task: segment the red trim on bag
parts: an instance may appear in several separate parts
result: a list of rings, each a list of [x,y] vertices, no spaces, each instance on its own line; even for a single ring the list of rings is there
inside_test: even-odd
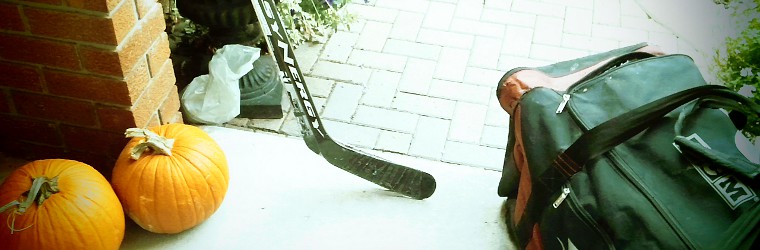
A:
[[[540,232],[540,228],[537,222],[533,227],[531,239],[529,240],[527,246],[526,244],[526,249],[531,250],[537,249],[536,250],[544,249],[543,244],[542,236]]]
[[[523,146],[523,142],[521,132],[521,123],[520,115],[521,111],[520,106],[518,106],[513,117],[515,120],[515,144],[513,152],[516,165],[516,167],[521,174],[520,175],[518,186],[518,193],[516,198],[515,209],[512,218],[514,226],[518,224],[524,214],[528,199],[532,193],[532,181],[527,159],[525,156],[525,152]]]

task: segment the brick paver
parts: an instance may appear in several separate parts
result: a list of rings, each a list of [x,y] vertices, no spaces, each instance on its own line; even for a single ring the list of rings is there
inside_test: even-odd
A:
[[[501,170],[508,134],[509,116],[500,108],[494,95],[496,81],[509,69],[522,66],[540,66],[563,60],[567,60],[640,42],[647,42],[658,45],[670,53],[684,53],[692,55],[705,73],[711,59],[700,56],[706,53],[697,41],[688,41],[649,15],[637,0],[485,0],[357,0],[347,5],[347,10],[359,17],[350,30],[342,29],[333,34],[325,44],[304,44],[295,51],[310,90],[321,113],[325,127],[335,139],[364,148],[393,152],[429,159],[488,169]],[[284,119],[235,119],[226,125],[250,128],[298,136],[300,129],[287,100],[283,100]]]

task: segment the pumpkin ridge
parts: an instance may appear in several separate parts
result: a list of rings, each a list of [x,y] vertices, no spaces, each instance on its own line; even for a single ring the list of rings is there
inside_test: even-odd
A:
[[[192,194],[192,191],[196,189],[195,187],[191,188],[189,183],[195,183],[195,181],[189,182],[184,171],[184,170],[189,168],[178,168],[181,175],[181,183],[184,184],[185,188],[181,190],[185,190],[189,193],[188,195],[190,199],[192,205],[191,206],[192,216],[196,222],[200,218],[205,218],[205,208],[201,209],[203,212],[199,218],[198,208],[196,206],[196,196]],[[179,160],[178,157],[172,157],[170,160],[172,161],[171,165],[176,167],[177,166],[182,166],[178,164]],[[187,225],[182,225],[183,229]],[[192,174],[190,174],[192,179]],[[181,157],[184,159],[184,157],[180,156]]]
[[[85,225],[81,224],[79,224],[82,222],[84,221],[88,223],[90,227],[89,230],[94,230],[98,231],[100,228],[91,220],[86,216],[88,215],[80,206],[72,205],[69,206],[74,208],[71,210],[75,210],[79,212],[80,217],[75,219],[80,222],[78,225],[84,228],[80,228],[85,230]],[[103,241],[102,237],[90,237],[97,239],[98,244],[96,244],[102,248],[106,244]],[[72,203],[81,204],[80,200],[75,200],[77,201],[72,201]],[[82,199],[82,195],[77,198]],[[83,230],[78,230],[76,231],[80,232]],[[93,204],[98,204],[95,202],[93,202]],[[80,241],[83,242],[85,241]]]
[[[161,205],[157,199],[158,197],[162,197],[164,195],[157,195],[157,192],[161,192],[166,191],[162,189],[156,187],[161,187],[160,180],[161,177],[158,164],[152,161],[147,161],[149,162],[143,165],[148,170],[152,169],[153,182],[149,192],[144,192],[151,195],[152,208],[148,211],[163,211],[159,210]],[[152,228],[164,228],[165,226],[162,222],[157,216],[158,214],[149,212],[142,208],[142,205],[140,210],[141,216],[146,215],[148,219],[148,223],[154,227]],[[140,197],[138,197],[138,204],[140,204]]]
[[[77,228],[72,221],[70,216],[68,216],[62,211],[72,212],[69,209],[68,202],[56,202],[48,205],[45,209],[48,213],[48,215],[53,214],[48,218],[43,219],[41,218],[36,221],[38,222],[43,221],[51,226],[47,228],[40,227],[38,230],[47,229],[46,230],[57,230],[70,229],[75,232],[82,232],[81,228]],[[53,235],[52,240],[48,242],[57,242],[55,243],[66,242],[72,243],[75,241],[70,241],[72,236],[67,237],[59,234],[49,234],[44,231],[39,231],[41,236]],[[77,233],[75,235],[79,241],[75,242],[85,242],[86,239],[83,238],[81,234]]]
[[[203,168],[194,163],[198,161],[193,159],[188,159],[187,154],[178,153],[177,155],[183,159],[185,164],[184,166],[191,166],[195,169],[199,171],[203,177],[203,182],[206,183],[207,190],[214,201],[213,209],[209,211],[214,211],[219,208],[221,204],[221,200],[226,193],[226,188],[223,192],[222,197],[218,197],[216,193],[212,188],[212,186],[218,186],[211,183],[209,183],[209,179],[205,178],[206,174],[213,175],[217,177],[220,175],[223,177],[222,170],[215,162],[205,155],[203,155],[204,160],[211,165],[217,166],[212,168],[209,167]],[[210,178],[215,180],[216,178]],[[186,149],[193,150],[188,148]]]

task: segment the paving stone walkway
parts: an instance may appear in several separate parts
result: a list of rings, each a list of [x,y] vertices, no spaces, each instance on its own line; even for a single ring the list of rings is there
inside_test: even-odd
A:
[[[328,132],[333,138],[362,148],[394,152],[433,160],[501,171],[508,134],[509,115],[499,107],[495,94],[496,81],[509,69],[520,66],[539,66],[583,56],[641,42],[658,45],[667,52],[690,54],[707,73],[713,48],[704,48],[694,41],[689,41],[650,15],[640,2],[649,0],[466,0],[356,0],[345,7],[360,19],[347,30],[338,31],[324,44],[305,44],[296,49],[297,58],[306,77],[306,82],[320,109],[322,120]],[[225,125],[296,136],[300,136],[300,128],[286,99],[284,105],[285,119],[236,119]]]

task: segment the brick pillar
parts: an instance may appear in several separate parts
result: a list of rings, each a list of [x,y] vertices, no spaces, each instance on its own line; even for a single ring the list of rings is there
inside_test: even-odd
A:
[[[15,156],[30,159],[61,158],[78,160],[90,164],[108,176],[116,158],[127,141],[122,133],[129,127],[148,127],[167,123],[182,122],[177,91],[161,5],[154,0],[0,0],[0,100],[0,150]]]

